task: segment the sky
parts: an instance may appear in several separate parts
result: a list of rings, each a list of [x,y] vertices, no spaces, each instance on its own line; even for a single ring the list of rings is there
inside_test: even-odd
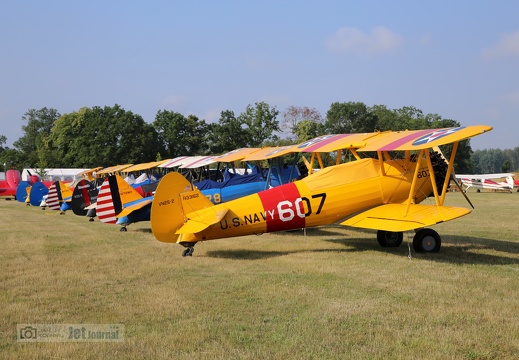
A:
[[[63,115],[85,107],[118,105],[152,123],[158,110],[176,111],[186,116],[193,114],[209,123],[218,121],[221,111],[230,110],[238,115],[257,102],[265,102],[279,111],[278,121],[283,121],[282,114],[289,106],[304,106],[317,109],[324,118],[333,102],[364,102],[367,106],[384,105],[393,110],[410,105],[428,114],[439,114],[442,118],[456,120],[463,126],[483,124],[493,126],[492,132],[471,139],[472,149],[512,149],[519,145],[519,1],[448,0],[420,1],[267,0],[257,1],[238,0],[202,1],[150,0],[146,1],[0,0],[0,135],[6,136],[9,147],[22,136],[23,116],[30,109],[53,108]]]

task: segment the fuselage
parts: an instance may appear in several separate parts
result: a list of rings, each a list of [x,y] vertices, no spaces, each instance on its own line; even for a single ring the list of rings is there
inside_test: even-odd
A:
[[[417,162],[402,160],[392,160],[381,162],[376,159],[368,158],[326,168],[303,179],[223,204],[197,211],[190,215],[185,209],[189,207],[189,198],[183,198],[184,210],[186,218],[194,218],[198,212],[201,216],[205,211],[217,212],[224,209],[228,209],[227,213],[220,221],[197,233],[181,233],[176,242],[191,242],[228,237],[279,231],[330,224],[344,220],[361,211],[387,203],[403,203],[408,199]],[[425,161],[418,163],[420,175],[412,197],[413,203],[418,203],[430,195],[432,191],[429,171]]]

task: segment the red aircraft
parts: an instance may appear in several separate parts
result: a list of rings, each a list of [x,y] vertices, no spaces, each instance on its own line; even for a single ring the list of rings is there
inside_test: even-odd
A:
[[[17,188],[21,181],[21,176],[19,170],[8,170],[5,174],[5,178],[0,178],[0,197],[15,197],[16,195]]]

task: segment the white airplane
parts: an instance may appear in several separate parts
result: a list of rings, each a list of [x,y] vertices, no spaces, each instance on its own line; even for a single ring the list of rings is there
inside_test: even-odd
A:
[[[511,192],[514,188],[515,183],[513,177],[511,173],[497,173],[495,174],[484,174],[480,175],[470,174],[455,175],[457,179],[459,179],[464,187],[463,191],[467,191],[470,187],[477,189],[478,193],[481,189],[498,190],[502,190]],[[506,179],[503,181],[499,181],[496,179],[502,179]]]

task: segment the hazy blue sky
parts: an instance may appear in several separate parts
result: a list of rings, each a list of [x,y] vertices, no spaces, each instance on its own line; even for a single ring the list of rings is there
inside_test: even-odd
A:
[[[369,106],[380,104],[393,109],[409,105],[459,122],[463,125],[484,124],[494,126],[493,132],[472,139],[473,149],[518,147],[519,141],[519,1],[442,1],[337,1],[270,0],[254,1],[71,1],[14,1],[0,0],[0,133],[8,137],[8,147],[22,135],[22,117],[29,109],[56,108],[62,115],[86,107],[118,104],[152,122],[158,110],[167,109],[187,115],[193,114],[209,122],[217,121],[222,110],[233,110],[237,116],[249,105],[262,100],[282,112],[290,105],[314,107],[324,116],[333,102],[360,101]]]

